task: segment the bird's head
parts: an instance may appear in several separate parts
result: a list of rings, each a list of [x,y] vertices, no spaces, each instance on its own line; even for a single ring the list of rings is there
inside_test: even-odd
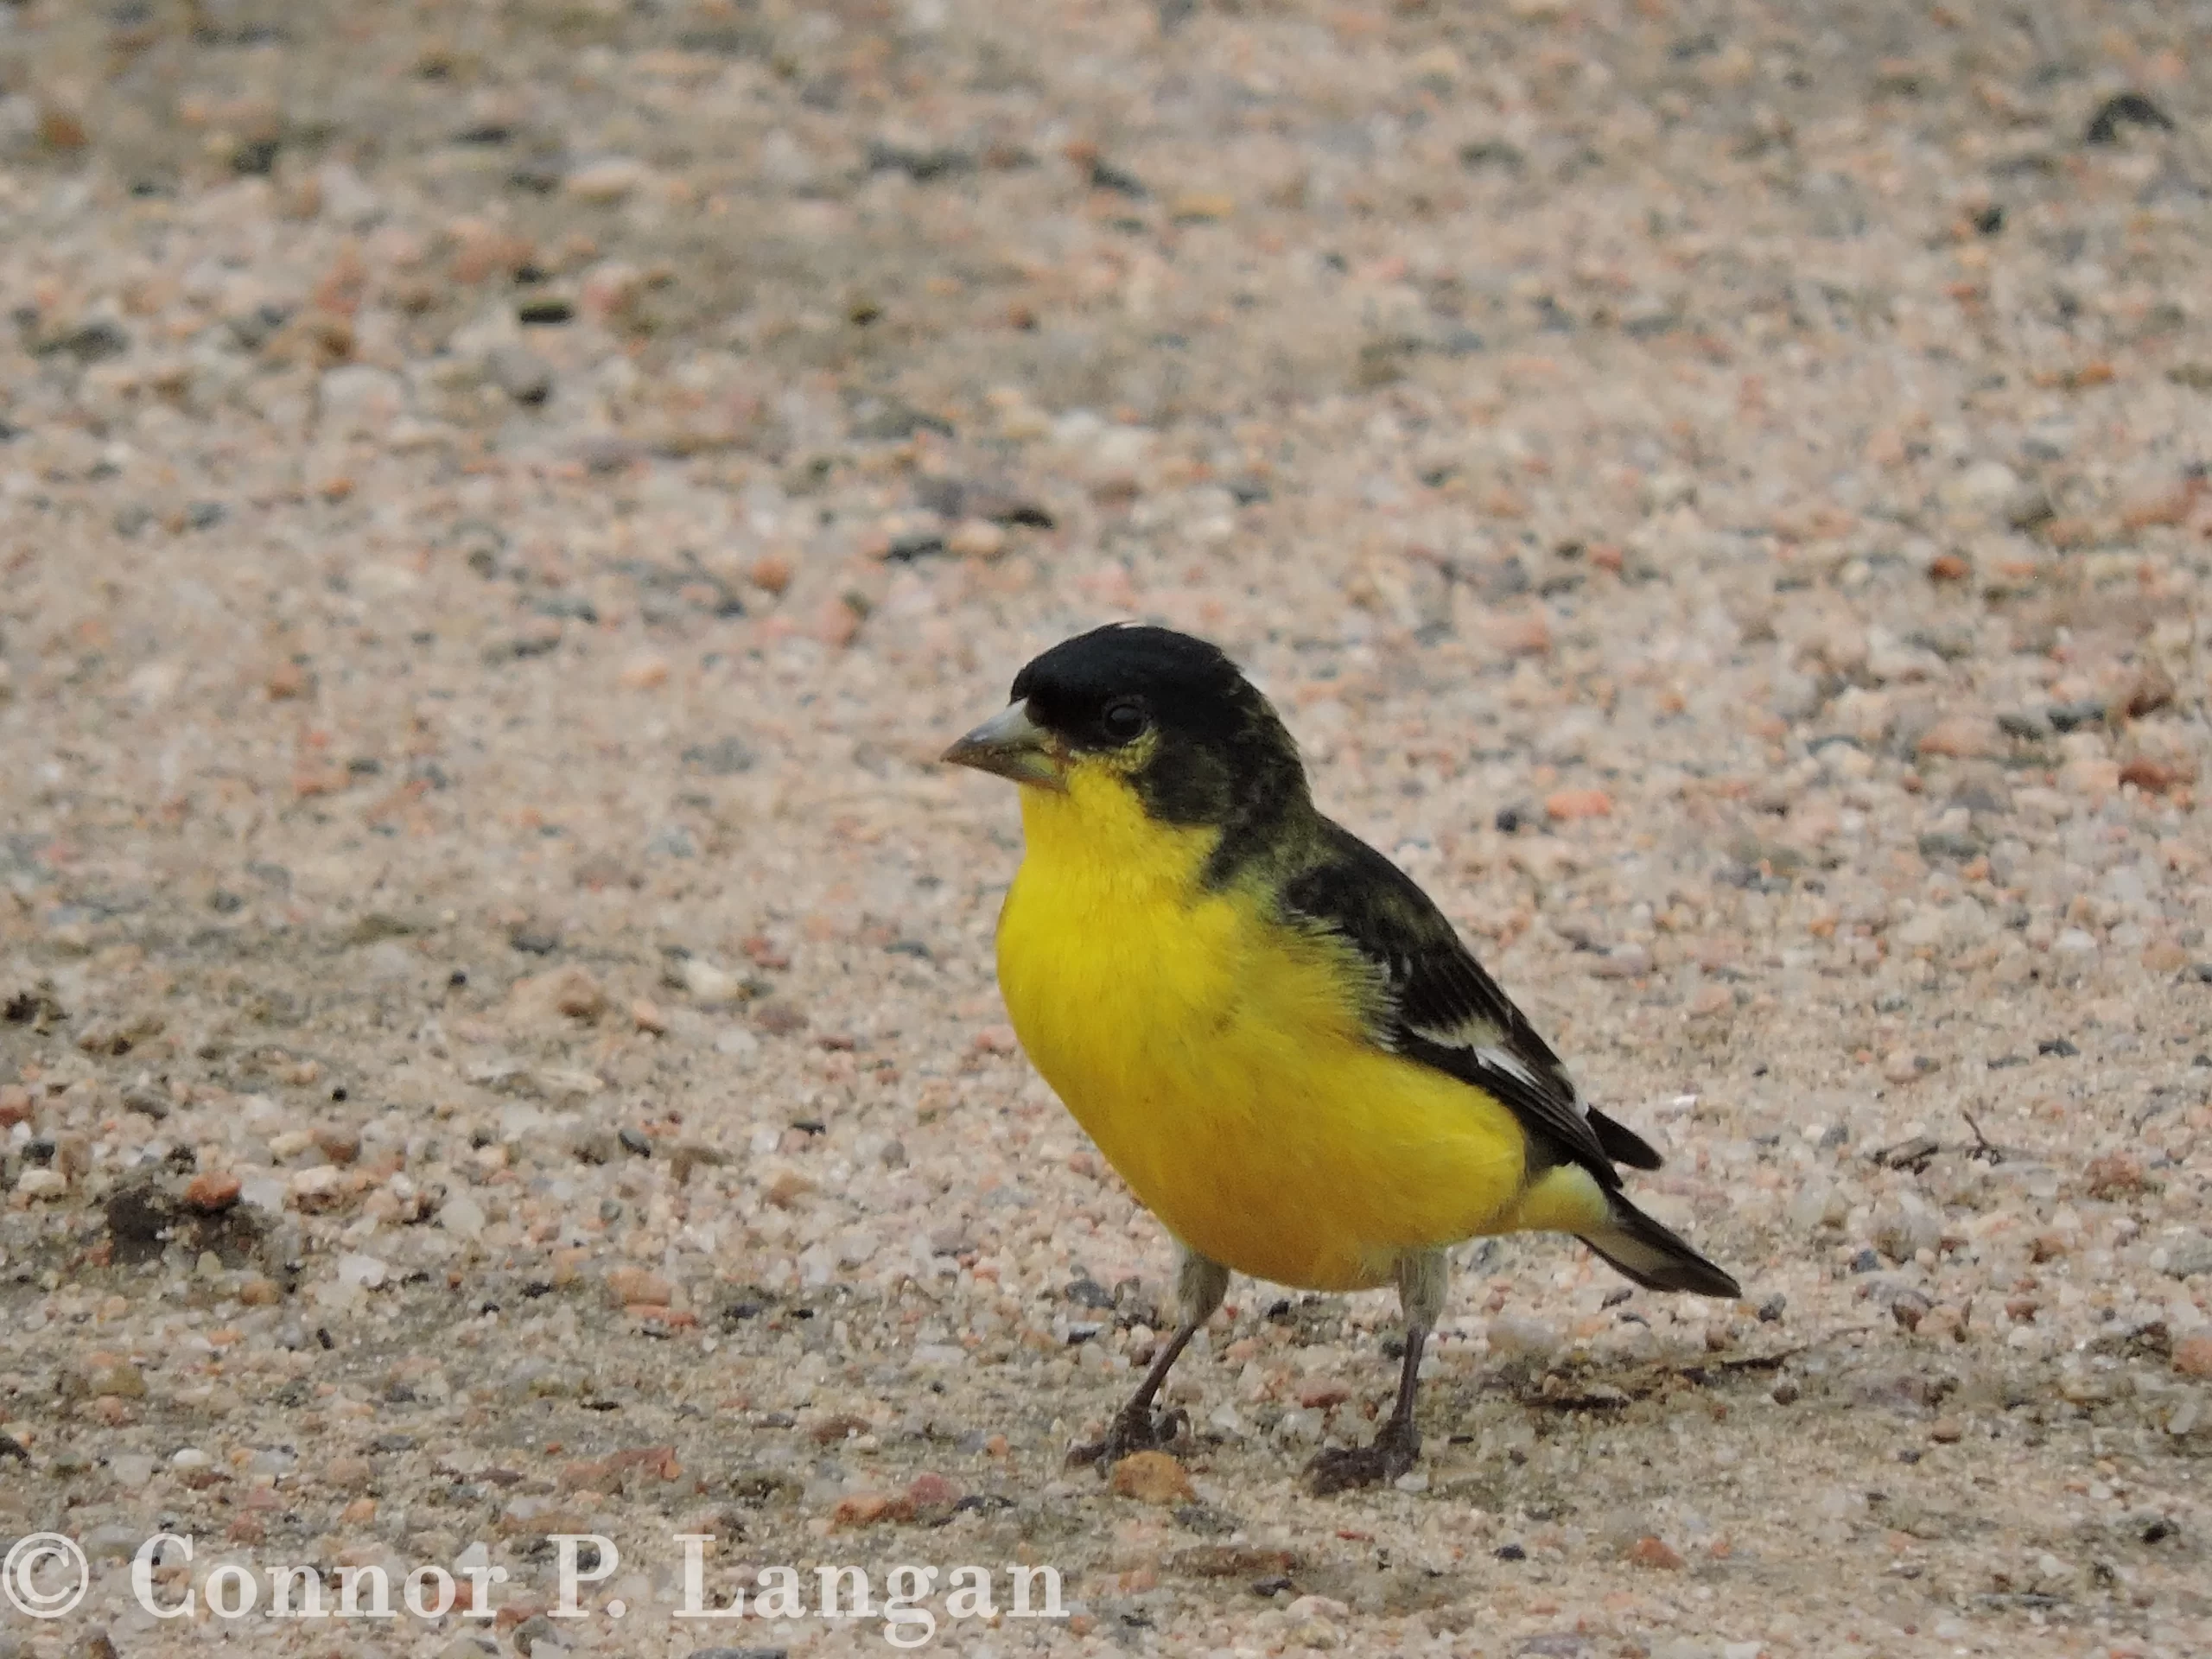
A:
[[[1154,626],[1115,625],[1069,639],[1037,657],[1015,676],[1008,708],[955,742],[943,759],[1013,779],[1028,790],[1065,793],[1116,785],[1131,791],[1154,821],[1183,827],[1255,823],[1306,799],[1306,783],[1294,744],[1268,702],[1216,645],[1186,635]]]

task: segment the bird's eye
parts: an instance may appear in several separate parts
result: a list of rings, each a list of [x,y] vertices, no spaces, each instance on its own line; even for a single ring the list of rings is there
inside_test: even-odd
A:
[[[1142,702],[1134,698],[1123,698],[1109,703],[1102,712],[1101,721],[1105,734],[1117,742],[1127,742],[1141,734],[1149,722]]]

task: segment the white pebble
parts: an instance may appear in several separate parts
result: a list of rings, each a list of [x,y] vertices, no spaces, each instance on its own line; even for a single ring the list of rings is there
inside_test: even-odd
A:
[[[379,1288],[387,1281],[388,1264],[378,1258],[362,1254],[346,1254],[340,1257],[337,1265],[337,1274],[340,1282],[369,1289]]]
[[[24,1171],[16,1181],[16,1191],[25,1198],[31,1199],[56,1199],[65,1195],[67,1189],[67,1180],[59,1171],[41,1167]]]

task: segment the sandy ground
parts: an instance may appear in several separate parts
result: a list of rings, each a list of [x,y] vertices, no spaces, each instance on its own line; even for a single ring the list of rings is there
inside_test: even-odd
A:
[[[2212,21],[2189,4],[1113,3],[22,0],[0,9],[0,1538],[60,1530],[93,1560],[89,1598],[50,1624],[0,1607],[0,1656],[251,1650],[339,1656],[885,1650],[880,1618],[677,1623],[683,1531],[715,1535],[703,1581],[718,1602],[766,1566],[1056,1566],[1069,1618],[945,1625],[938,1646],[969,1654],[1343,1650],[1600,1659],[2212,1652],[2212,849],[2201,821],[2212,550]],[[1163,1321],[1169,1252],[1016,1052],[991,980],[989,931],[1020,847],[1008,792],[931,761],[1053,639],[1126,614],[1219,638],[1281,698],[1328,806],[1424,880],[1603,1100],[1672,1154],[1638,1190],[1745,1281],[1737,1307],[1649,1297],[1556,1240],[1467,1249],[1424,1398],[1425,1462],[1399,1489],[1312,1501],[1297,1473],[1322,1443],[1363,1437],[1389,1386],[1389,1298],[1315,1299],[1243,1284],[1178,1384],[1196,1436],[1185,1465],[1122,1494],[1060,1459],[1119,1400]],[[503,1566],[491,1622],[156,1623],[122,1564],[156,1526],[193,1535],[195,1567]],[[552,1620],[561,1531],[620,1544],[582,1619]]]

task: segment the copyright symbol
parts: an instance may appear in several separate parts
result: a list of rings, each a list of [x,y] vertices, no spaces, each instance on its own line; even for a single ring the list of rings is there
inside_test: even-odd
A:
[[[0,1590],[17,1611],[34,1619],[54,1619],[71,1612],[82,1599],[89,1586],[89,1568],[84,1552],[72,1538],[55,1533],[36,1533],[18,1538],[0,1562]]]

